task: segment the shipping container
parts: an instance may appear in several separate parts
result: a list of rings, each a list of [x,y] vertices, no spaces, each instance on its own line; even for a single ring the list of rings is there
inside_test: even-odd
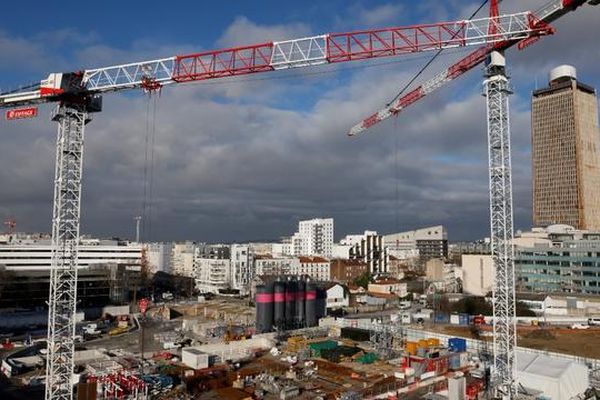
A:
[[[467,348],[466,341],[466,339],[462,338],[450,338],[448,341],[448,347],[450,351],[455,352],[465,352]]]
[[[470,321],[470,317],[469,314],[459,314],[459,324],[462,325],[469,325]]]
[[[450,316],[450,324],[458,325],[460,324],[460,320],[458,314],[453,314],[451,315]]]
[[[440,340],[436,338],[430,338],[426,340],[428,340],[428,343],[429,347],[439,347],[440,345]]]
[[[418,344],[417,342],[407,341],[405,347],[407,352],[411,355],[416,355],[417,353],[418,348]]]

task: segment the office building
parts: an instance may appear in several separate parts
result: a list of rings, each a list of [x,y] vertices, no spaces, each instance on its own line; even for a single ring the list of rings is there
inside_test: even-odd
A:
[[[517,290],[521,292],[556,293],[568,293],[590,295],[600,295],[600,231],[590,231],[578,230],[565,225],[552,225],[545,230],[547,239],[538,237],[526,247],[516,246],[515,266],[517,278]]]
[[[534,226],[548,226],[554,224],[564,224],[572,226],[577,229],[600,230],[600,159],[598,117],[598,106],[595,89],[577,80],[575,67],[561,66],[551,70],[549,87],[534,91],[532,101],[532,134],[533,222]]]
[[[423,265],[429,260],[435,258],[447,259],[448,255],[448,240],[446,228],[441,225],[409,231],[385,235],[383,238],[385,244],[388,248],[388,253],[402,260],[413,257],[418,258],[419,264]]]
[[[231,286],[233,290],[238,290],[241,295],[245,295],[249,294],[250,284],[253,278],[254,269],[253,266],[253,257],[251,248],[249,245],[239,244],[234,244],[230,246],[231,276]]]
[[[36,237],[29,236],[13,241],[9,244],[0,244],[0,265],[9,271],[50,271],[52,259],[52,251],[51,240],[46,237]],[[117,264],[124,265],[140,265],[142,246],[141,244],[117,240],[105,240],[89,238],[82,238],[78,254],[78,266],[80,270],[95,265]]]

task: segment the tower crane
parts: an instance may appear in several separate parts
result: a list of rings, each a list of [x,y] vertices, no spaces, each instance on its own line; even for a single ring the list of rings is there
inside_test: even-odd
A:
[[[165,86],[204,80],[351,61],[403,55],[443,49],[483,45],[487,48],[505,43],[522,43],[553,32],[535,13],[527,11],[518,13],[475,19],[420,25],[329,34],[181,55],[159,59],[64,73],[52,73],[38,84],[19,90],[0,94],[0,108],[11,108],[6,114],[7,120],[37,116],[37,104],[56,103],[51,119],[58,123],[56,154],[52,228],[52,263],[50,278],[45,400],[73,400],[73,387],[74,345],[78,254],[82,184],[81,183],[85,128],[92,118],[92,114],[102,111],[102,96],[107,93],[133,89],[153,92]]]
[[[491,384],[497,398],[510,399],[518,397],[518,383],[515,348],[516,344],[515,282],[513,234],[513,210],[509,110],[508,97],[510,93],[509,82],[506,71],[505,51],[516,44],[520,50],[540,39],[538,34],[525,40],[510,40],[484,45],[456,63],[405,95],[400,95],[384,108],[352,127],[348,134],[352,136],[365,131],[374,125],[392,116],[396,116],[407,107],[460,76],[474,67],[486,61],[483,93],[486,98],[489,169],[490,222],[491,234],[491,250],[494,264],[493,305],[493,367]],[[532,26],[549,28],[549,24],[586,3],[598,6],[599,0],[552,0],[532,14],[537,18],[532,22]],[[492,0],[490,7],[490,19],[498,15],[498,0]],[[495,26],[490,25],[490,34],[494,32]]]

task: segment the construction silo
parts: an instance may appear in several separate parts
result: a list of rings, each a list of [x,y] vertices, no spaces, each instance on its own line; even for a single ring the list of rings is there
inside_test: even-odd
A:
[[[289,277],[286,286],[285,308],[286,324],[286,329],[291,329],[295,327],[296,307],[297,281]]]
[[[327,292],[324,288],[318,287],[317,286],[316,293],[316,305],[315,303],[317,321],[322,317],[326,316],[326,306]]]
[[[305,299],[305,322],[307,327],[317,326],[316,307],[316,299],[317,295],[316,290],[316,284],[309,280],[306,282]]]
[[[286,287],[285,282],[278,279],[274,282],[274,325],[278,327],[283,327],[285,324],[285,305]]]
[[[272,284],[265,285],[258,285],[256,288],[255,304],[256,302],[256,328],[258,333],[269,332],[273,329],[274,318],[273,314],[274,310],[273,297],[274,297]]]
[[[296,307],[296,328],[303,328],[305,325],[305,281],[300,278],[297,283],[296,302],[295,309]]]

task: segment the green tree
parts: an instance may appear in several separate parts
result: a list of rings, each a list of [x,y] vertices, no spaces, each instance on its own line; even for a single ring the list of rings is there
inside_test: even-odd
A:
[[[372,274],[371,276],[370,272],[365,272],[360,276],[353,281],[354,285],[360,286],[366,289],[368,288],[368,284],[370,283],[372,279]]]

